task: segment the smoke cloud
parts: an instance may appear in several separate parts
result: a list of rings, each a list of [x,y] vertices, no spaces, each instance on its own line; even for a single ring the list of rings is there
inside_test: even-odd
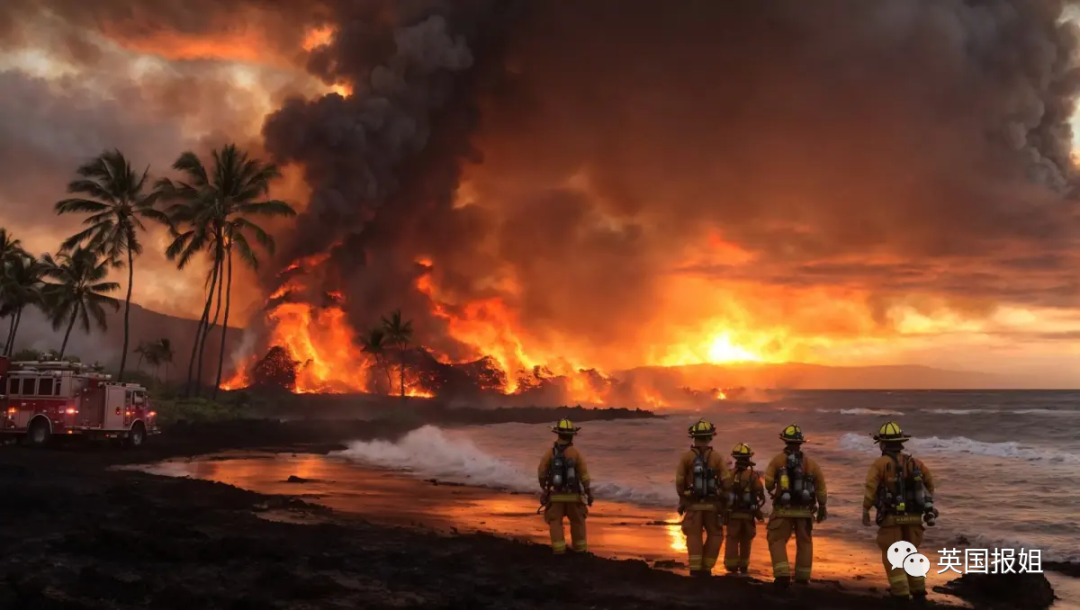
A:
[[[1078,224],[1071,126],[1079,84],[1076,25],[1063,19],[1074,3],[1061,0],[769,0],[737,2],[624,0],[321,0],[312,2],[8,0],[0,10],[0,217],[42,251],[72,229],[51,216],[51,207],[80,160],[114,146],[162,171],[184,148],[203,149],[230,138],[299,170],[307,187],[288,185],[287,194],[308,201],[295,227],[278,226],[279,256],[260,276],[236,281],[269,295],[282,281],[278,274],[299,258],[330,255],[293,276],[294,298],[325,305],[327,293],[341,291],[351,324],[360,331],[396,307],[415,321],[418,341],[458,359],[483,355],[452,338],[447,313],[489,322],[497,340],[513,339],[533,354],[612,369],[675,358],[670,346],[726,328],[762,330],[763,353],[783,345],[791,358],[828,356],[828,341],[973,327],[1008,334],[1001,311],[1053,309],[1075,327],[1080,300]],[[173,283],[165,261],[147,254],[138,281],[158,283],[144,305],[197,316],[202,274]],[[1030,337],[1057,341],[1070,335],[1039,330]],[[348,86],[350,95],[321,95],[328,85]],[[322,26],[333,32],[321,45],[311,34]],[[32,70],[42,52],[52,58],[48,69]]]
[[[602,364],[625,367],[695,329],[694,322],[711,317],[773,329],[778,340],[803,332],[837,337],[899,332],[898,309],[984,319],[1004,305],[1074,309],[1078,301],[1077,220],[1070,124],[1080,80],[1076,62],[1077,28],[1061,19],[1068,3],[1057,0],[954,0],[683,2],[557,0],[525,3],[470,2],[338,3],[334,40],[314,53],[309,68],[325,80],[351,83],[354,95],[290,100],[265,123],[266,148],[281,161],[301,164],[314,195],[293,239],[292,258],[333,251],[314,293],[344,288],[352,322],[361,329],[390,307],[403,306],[429,342],[453,353],[443,322],[414,284],[428,274],[449,306],[497,297],[524,323],[527,343],[549,354],[568,346]]]

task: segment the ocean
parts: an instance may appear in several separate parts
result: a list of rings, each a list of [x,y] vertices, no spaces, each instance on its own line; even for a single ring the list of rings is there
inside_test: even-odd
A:
[[[679,412],[662,419],[584,423],[576,444],[586,456],[598,500],[669,509],[675,505],[673,485],[675,464],[689,444],[686,429],[701,416],[713,422],[719,430],[713,447],[726,453],[738,442],[750,443],[760,470],[783,446],[777,435],[789,423],[798,423],[809,439],[803,450],[823,467],[829,490],[829,521],[821,527],[823,534],[872,545],[877,530],[860,525],[862,489],[869,463],[879,454],[870,434],[886,421],[895,419],[914,439],[907,444],[909,451],[924,460],[933,473],[938,487],[934,500],[941,513],[937,527],[928,528],[924,547],[953,548],[963,543],[975,549],[1040,549],[1043,560],[1080,561],[1080,392],[875,391],[789,392],[782,399],[755,403],[723,402],[696,412]],[[431,426],[418,429],[396,442],[355,442],[337,456],[359,465],[405,471],[417,476],[509,491],[535,492],[537,462],[553,440],[547,425],[500,424],[447,430]]]

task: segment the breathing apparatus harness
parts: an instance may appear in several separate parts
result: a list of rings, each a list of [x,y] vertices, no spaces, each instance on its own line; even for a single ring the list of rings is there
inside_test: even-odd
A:
[[[896,494],[890,491],[884,479],[879,483],[877,500],[875,507],[877,511],[875,522],[880,526],[888,516],[898,517],[919,516],[930,527],[935,526],[939,511],[935,508],[932,495],[926,488],[918,461],[911,456],[898,451],[884,451],[883,455],[889,458],[891,463],[886,465],[886,473],[891,469],[896,473]],[[911,476],[906,476],[910,464]]]
[[[760,510],[764,500],[764,496],[756,492],[755,482],[758,478],[758,474],[753,468],[754,463],[748,460],[735,460],[732,489],[728,493],[727,500],[728,510],[732,513],[749,513],[759,520],[764,520],[764,516]],[[743,481],[742,474],[746,472],[750,473]]]
[[[713,450],[711,446],[699,447],[694,445],[691,449],[695,454],[692,466],[692,475],[688,481],[689,485],[685,494],[689,498],[700,501],[712,500],[718,497],[717,471],[708,464]]]
[[[817,501],[814,477],[806,474],[807,461],[801,450],[796,449],[788,451],[784,450],[787,455],[784,464],[776,470],[779,484],[773,496],[774,503],[782,507],[788,507],[813,509]]]
[[[573,442],[561,444],[557,441],[552,448],[552,458],[548,472],[548,481],[549,489],[559,493],[580,493],[580,488],[575,459],[565,457],[565,449],[571,446]]]

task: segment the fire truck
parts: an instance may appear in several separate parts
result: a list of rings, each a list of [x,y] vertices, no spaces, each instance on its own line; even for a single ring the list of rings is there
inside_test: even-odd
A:
[[[0,356],[0,438],[17,438],[32,446],[41,446],[58,436],[78,436],[90,439],[119,441],[134,447],[142,445],[150,434],[157,434],[156,415],[148,398],[146,387],[131,383],[121,384],[110,382],[111,376],[99,373],[82,364],[56,361],[23,361],[9,362],[8,358]]]

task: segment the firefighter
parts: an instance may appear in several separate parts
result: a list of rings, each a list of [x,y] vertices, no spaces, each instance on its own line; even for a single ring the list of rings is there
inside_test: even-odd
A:
[[[799,425],[791,424],[781,432],[780,437],[785,443],[785,450],[770,461],[765,472],[765,488],[772,493],[773,507],[767,526],[767,539],[773,566],[773,572],[776,585],[785,589],[790,583],[791,573],[787,553],[787,543],[793,533],[796,538],[796,551],[794,581],[800,584],[809,584],[812,570],[813,551],[812,532],[815,504],[817,508],[816,521],[821,524],[827,517],[827,492],[825,479],[821,470],[814,460],[803,454],[801,447],[806,440]]]
[[[689,428],[689,435],[693,440],[693,445],[680,459],[676,472],[676,489],[679,496],[678,513],[683,516],[682,531],[686,535],[689,560],[689,569],[692,576],[709,576],[717,561],[723,540],[722,515],[723,481],[728,477],[726,460],[712,449],[710,444],[716,433],[715,426],[704,420],[700,420]],[[701,537],[704,531],[704,543]]]
[[[734,470],[729,473],[724,485],[727,495],[727,507],[728,511],[726,545],[724,563],[726,571],[732,574],[748,572],[752,541],[756,534],[756,521],[763,521],[764,517],[761,508],[764,504],[765,493],[760,474],[754,470],[755,463],[751,459],[754,454],[751,448],[745,444],[738,444],[733,449],[731,454],[734,459]]]
[[[872,506],[877,508],[878,544],[889,583],[891,595],[899,601],[906,601],[913,598],[916,603],[925,604],[927,600],[925,577],[911,577],[902,569],[893,569],[887,553],[890,546],[899,541],[909,542],[916,551],[924,538],[924,519],[929,526],[935,524],[938,513],[933,504],[934,482],[931,472],[921,460],[903,452],[904,443],[912,437],[903,433],[898,423],[891,421],[882,425],[873,438],[879,444],[882,454],[871,464],[865,481],[862,517],[863,525],[869,527],[871,523],[869,511]]]
[[[568,419],[563,418],[551,429],[558,437],[552,448],[545,453],[539,464],[538,477],[542,492],[542,505],[545,520],[549,526],[552,547],[555,554],[564,554],[567,550],[563,527],[563,517],[570,521],[571,538],[574,552],[587,553],[586,523],[587,507],[593,505],[593,497],[590,485],[590,478],[584,456],[573,444],[573,438],[581,430]]]

